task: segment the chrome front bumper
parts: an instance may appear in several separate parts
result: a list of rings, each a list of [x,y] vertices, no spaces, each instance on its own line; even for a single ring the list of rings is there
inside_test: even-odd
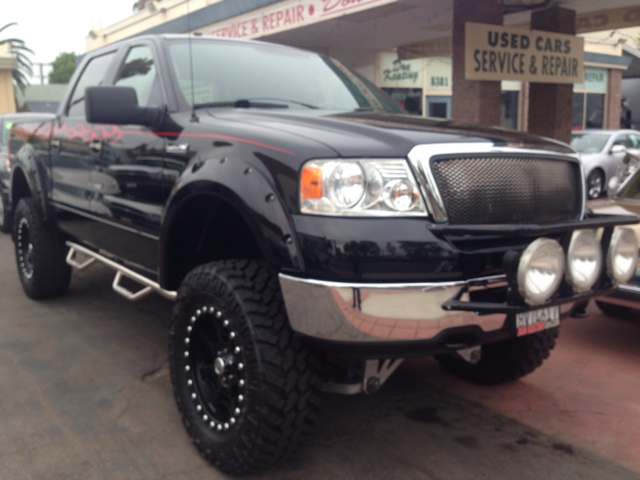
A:
[[[467,326],[477,326],[485,332],[500,330],[505,326],[506,313],[480,315],[465,311],[445,311],[441,306],[464,290],[504,284],[505,280],[503,275],[456,282],[397,284],[359,284],[330,282],[306,279],[280,274],[279,279],[290,323],[294,331],[318,339],[340,342],[388,342],[433,339],[445,330]],[[572,307],[572,303],[559,307],[564,314]],[[461,301],[468,298],[468,293],[462,293]]]

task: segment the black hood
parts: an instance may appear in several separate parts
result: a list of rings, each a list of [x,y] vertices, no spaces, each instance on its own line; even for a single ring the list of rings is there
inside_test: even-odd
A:
[[[272,131],[272,141],[285,143],[291,135],[328,147],[341,157],[405,157],[417,145],[425,144],[490,142],[497,147],[515,147],[544,150],[560,153],[575,153],[568,145],[561,142],[524,133],[495,127],[489,128],[448,120],[441,120],[405,115],[397,115],[370,113],[353,113],[325,114],[315,111],[301,113],[297,112],[277,112],[254,109],[212,109],[207,112],[218,120],[235,122],[256,127],[263,131],[268,130]]]

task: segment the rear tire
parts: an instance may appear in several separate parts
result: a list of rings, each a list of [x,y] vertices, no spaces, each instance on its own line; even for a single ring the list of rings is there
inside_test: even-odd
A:
[[[555,344],[558,333],[558,328],[553,328],[536,333],[482,346],[481,358],[478,363],[474,364],[468,362],[457,355],[440,355],[436,357],[442,367],[459,377],[471,382],[484,385],[494,385],[513,381],[530,373],[540,366],[549,355]]]
[[[0,194],[0,231],[6,233],[11,232],[12,228],[12,216],[10,211],[8,208],[8,200],[4,194]]]
[[[189,273],[180,287],[170,332],[169,356],[174,395],[185,427],[194,444],[205,458],[225,473],[236,475],[266,468],[290,455],[312,426],[320,404],[320,387],[317,361],[289,327],[277,278],[263,265],[255,261],[236,260],[211,263],[196,268]]]
[[[61,296],[67,291],[71,278],[71,268],[66,262],[66,255],[68,250],[58,229],[53,225],[42,221],[32,198],[21,198],[17,205],[15,214],[13,234],[18,272],[22,286],[27,296],[33,299],[43,299]]]
[[[616,318],[628,318],[630,314],[634,310],[630,307],[627,307],[596,300],[595,302],[598,308],[604,313],[609,316]]]

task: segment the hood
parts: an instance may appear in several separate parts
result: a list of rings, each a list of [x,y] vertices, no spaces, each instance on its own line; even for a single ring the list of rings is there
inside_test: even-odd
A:
[[[397,115],[362,112],[329,114],[325,111],[321,112],[315,111],[269,111],[254,109],[218,109],[208,109],[207,114],[218,120],[249,125],[273,132],[273,140],[287,141],[286,137],[293,135],[311,142],[319,143],[331,149],[340,157],[406,157],[413,147],[423,144],[492,142],[496,147],[515,147],[569,154],[575,153],[568,145],[561,142],[507,129],[481,127],[465,123],[405,115]]]

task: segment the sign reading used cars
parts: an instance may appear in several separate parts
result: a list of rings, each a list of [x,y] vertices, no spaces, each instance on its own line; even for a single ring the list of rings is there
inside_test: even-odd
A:
[[[470,80],[514,80],[544,83],[577,83],[583,81],[583,70],[584,42],[582,38],[569,35],[536,30],[530,30],[467,22],[465,32],[465,79]]]

